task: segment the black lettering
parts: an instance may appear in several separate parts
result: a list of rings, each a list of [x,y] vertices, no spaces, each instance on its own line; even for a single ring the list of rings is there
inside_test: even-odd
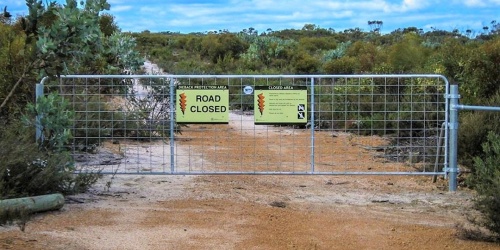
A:
[[[218,95],[196,95],[196,102],[219,102],[221,101],[221,97]]]
[[[222,113],[227,111],[227,107],[225,106],[191,106],[190,109],[191,112],[196,113],[205,113],[209,112],[214,113]]]

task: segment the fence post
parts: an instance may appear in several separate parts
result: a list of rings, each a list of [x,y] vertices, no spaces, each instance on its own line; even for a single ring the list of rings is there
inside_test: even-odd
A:
[[[43,127],[42,129],[41,121],[43,114],[37,114],[35,122],[35,126],[36,130],[35,138],[37,142],[42,142],[44,138],[43,137]],[[42,79],[41,83],[37,83],[36,85],[35,94],[36,98],[35,101],[35,107],[37,107],[38,99],[44,95],[44,86],[43,82],[44,82]]]
[[[170,80],[169,83],[169,88],[170,102],[169,100],[170,106],[170,132],[169,130],[170,136],[170,172],[173,173],[175,172],[175,144],[174,146],[175,140],[175,106],[176,108],[175,99],[175,78],[166,78]]]
[[[457,164],[458,148],[458,109],[458,101],[460,97],[458,90],[458,85],[450,85],[450,97],[449,95],[450,103],[449,107],[450,111],[449,136],[449,168],[446,170],[449,175],[449,191],[453,192],[457,190],[457,186],[458,168]]]
[[[315,107],[314,109],[315,101],[315,85],[314,78],[311,78],[311,86],[310,97],[311,95],[310,104],[310,111],[311,113],[310,120],[311,127],[310,125],[311,133],[311,173],[315,173]]]

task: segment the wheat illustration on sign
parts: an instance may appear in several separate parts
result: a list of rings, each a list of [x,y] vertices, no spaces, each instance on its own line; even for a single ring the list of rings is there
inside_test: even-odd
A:
[[[181,110],[184,115],[185,113],[186,107],[187,97],[184,92],[179,95],[180,99],[179,101],[180,107]]]
[[[263,115],[263,113],[265,105],[264,106],[265,100],[264,102],[265,97],[263,93],[259,93],[261,94],[258,94],[258,104],[259,110],[261,115]]]

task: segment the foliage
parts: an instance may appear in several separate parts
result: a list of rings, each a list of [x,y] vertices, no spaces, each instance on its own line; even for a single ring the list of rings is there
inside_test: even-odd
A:
[[[85,191],[91,185],[96,182],[99,175],[98,173],[81,174],[78,176],[72,176],[72,173],[78,170],[74,167],[74,163],[69,153],[68,145],[72,136],[70,129],[73,127],[75,112],[69,110],[69,102],[57,94],[53,93],[38,98],[36,105],[28,104],[26,108],[26,115],[23,116],[23,124],[29,128],[38,128],[41,132],[41,137],[37,138],[36,142],[40,151],[48,156],[49,160],[53,160],[55,154],[64,157],[57,160],[61,166],[58,169],[59,172],[68,174],[68,178],[55,184],[60,186],[59,192],[69,193]]]
[[[0,131],[1,135],[0,146],[0,159],[2,163],[0,166],[0,195],[2,199],[29,195],[44,194],[55,191],[60,191],[58,184],[63,182],[70,176],[65,172],[60,172],[59,169],[64,167],[68,163],[69,159],[67,154],[52,154],[50,158],[46,152],[39,150],[39,145],[34,142],[33,133],[28,133],[28,128],[18,123],[5,127]]]
[[[83,8],[79,8],[76,0],[68,0],[65,8],[55,8],[53,11],[56,17],[51,26],[40,26],[37,31],[38,35],[36,44],[37,50],[37,57],[40,58],[41,70],[39,74],[42,77],[47,75],[51,76],[72,73],[72,65],[76,68],[81,68],[95,60],[95,55],[99,55],[103,49],[103,45],[101,37],[101,32],[99,24],[98,13],[103,10],[109,9],[109,5],[104,1],[88,1]]]
[[[500,103],[496,96],[498,76],[498,45],[500,40],[497,23],[493,22],[487,33],[487,37],[472,38],[457,31],[450,32],[436,29],[426,32],[415,27],[402,28],[387,34],[379,34],[375,32],[365,32],[359,28],[347,29],[338,33],[332,29],[324,29],[312,24],[305,25],[302,29],[289,29],[278,31],[269,30],[259,35],[249,29],[236,33],[236,38],[247,45],[244,50],[237,50],[240,54],[217,52],[223,56],[215,60],[206,53],[208,41],[220,48],[230,47],[222,37],[228,36],[227,32],[182,34],[176,33],[137,33],[132,35],[138,40],[138,48],[146,55],[156,61],[170,73],[221,74],[366,74],[423,73],[442,74],[449,79],[449,83],[459,83],[461,90],[462,102],[473,104],[486,104],[496,106]],[[497,130],[500,123],[495,113],[469,114],[462,112],[461,127],[459,137],[460,162],[473,169],[471,158],[481,154],[479,149],[489,130]],[[403,100],[410,91],[444,92],[443,88],[437,89],[429,79],[419,79],[409,87],[390,81],[385,83],[375,81],[374,94],[386,92],[393,99],[387,100],[396,103]],[[398,118],[396,114],[378,113],[354,118],[366,126],[377,126],[380,119]],[[423,107],[403,105],[398,109],[393,109],[390,103],[389,110],[402,110],[399,118],[410,119],[413,115],[406,110],[421,110]],[[394,122],[383,126],[387,131],[410,126],[417,130],[425,124],[418,124]],[[436,119],[432,113],[427,117],[412,117],[426,121]],[[424,103],[418,95],[413,103]],[[429,108],[436,111],[443,109],[435,105]],[[329,90],[325,90],[324,96],[328,96]],[[331,107],[321,107],[322,111]],[[349,93],[354,90],[344,89]],[[320,114],[324,117],[327,112]]]
[[[293,56],[291,61],[291,65],[295,74],[315,74],[319,73],[320,63],[320,61],[316,58],[304,52],[300,53],[297,53]]]
[[[110,5],[104,0],[86,1],[85,6],[78,6],[76,0],[68,0],[64,7],[57,7],[52,11],[56,17],[50,26],[42,26],[38,27],[37,56],[42,63],[40,77],[47,75],[51,76],[63,74],[86,73],[120,73],[120,71],[136,71],[143,62],[140,56],[134,50],[136,41],[130,36],[119,32],[116,26],[113,22],[113,18],[108,15],[99,16],[100,11],[109,10]]]
[[[353,42],[342,42],[338,47],[334,49],[328,50],[324,52],[323,61],[327,62],[332,60],[335,59],[339,59],[343,57],[346,53],[347,49],[352,43]]]
[[[84,192],[100,178],[99,172],[91,173],[87,172],[74,175],[75,169],[73,160],[66,147],[71,136],[69,128],[72,124],[73,112],[67,110],[68,102],[56,94],[51,94],[46,97],[40,97],[35,105],[29,104],[26,108],[26,115],[22,118],[23,122],[15,121],[10,124],[3,124],[0,128],[0,172],[0,199],[14,198],[55,193],[69,194],[73,193]],[[12,224],[15,220],[22,231],[29,216],[28,210],[22,208],[11,210],[0,209],[0,225]],[[42,131],[40,138],[36,141],[32,132],[34,127]]]
[[[70,136],[69,128],[75,113],[67,110],[68,105],[66,101],[57,95],[51,94],[46,97],[40,97],[35,105],[30,104],[26,108],[26,114],[23,118],[23,122],[14,122],[0,128],[0,163],[0,199],[8,198],[39,195],[57,192],[66,193],[80,192],[84,191],[97,181],[100,173],[87,173],[76,176],[73,174],[76,169],[67,147]],[[42,130],[42,139],[35,141],[33,130],[35,126]]]
[[[246,65],[254,63],[264,66],[268,67],[272,65],[273,61],[281,59],[289,59],[288,50],[294,48],[296,44],[296,42],[292,40],[287,40],[275,37],[269,36],[256,36],[240,35],[240,37],[250,43],[248,50],[241,56],[243,61]],[[257,69],[261,67],[255,67]]]
[[[380,61],[386,60],[381,55],[380,57],[377,47],[373,43],[358,41],[348,47],[345,53],[348,56],[357,59],[357,73],[363,73],[372,72],[376,64]]]
[[[15,19],[3,15],[0,21],[0,113],[1,121],[15,122],[26,106],[34,97],[32,84],[44,76],[57,76],[61,74],[123,74],[137,70],[145,57],[156,62],[169,73],[176,74],[364,74],[431,73],[442,74],[453,83],[460,84],[463,103],[499,106],[500,25],[495,21],[484,27],[480,36],[472,37],[472,32],[446,31],[433,28],[426,32],[416,27],[405,27],[383,35],[378,32],[384,22],[377,20],[368,21],[369,32],[357,27],[338,32],[331,28],[325,29],[313,24],[305,24],[303,28],[274,31],[270,28],[263,34],[251,27],[235,34],[225,31],[185,34],[169,32],[153,33],[148,31],[129,34],[121,33],[112,15],[101,13],[110,7],[106,0],[89,0],[82,2],[70,0],[64,5],[33,0],[27,0],[28,15]],[[435,88],[427,79],[409,83],[401,84],[394,82],[364,82],[361,90],[339,86],[335,89],[322,88],[320,98],[330,98],[344,104],[337,107],[320,107],[324,112],[318,115],[332,118],[342,112],[350,112],[357,128],[374,128],[380,126],[380,120],[403,119],[433,120],[433,117],[413,117],[410,111],[423,108],[419,106],[404,105],[394,108],[400,102],[407,102],[405,94],[423,91],[435,92]],[[91,112],[92,119],[104,119],[114,121],[105,128],[86,120],[85,124],[75,124],[89,132],[104,135],[120,133],[129,135],[142,133],[144,127],[163,126],[168,117],[159,119],[157,124],[148,123],[154,115],[158,115],[165,100],[160,97],[163,90],[158,84],[151,84],[152,92],[142,99],[131,97],[128,112],[115,112],[107,107],[107,99],[101,96],[112,92],[129,93],[134,83],[126,82],[118,89],[102,88],[92,81],[88,88],[90,100],[76,100],[81,103],[89,101],[95,110],[106,110],[111,112]],[[459,140],[460,162],[474,170],[473,158],[484,154],[478,147],[486,140],[488,131],[500,132],[500,120],[497,114],[487,113],[462,113]],[[356,113],[363,115],[354,116],[354,110],[366,110],[363,105],[356,106],[346,95],[357,91],[372,94],[388,93],[388,106],[375,107],[375,113]],[[407,127],[418,128],[424,125],[393,121],[383,127],[388,130]],[[123,125],[116,121],[121,119],[139,121],[134,124],[126,124],[128,131],[119,131],[115,129]],[[63,140],[64,130],[51,134],[47,132],[45,136],[59,142]],[[45,147],[65,148],[58,144],[53,144],[48,138]],[[422,97],[415,97],[412,105],[423,105]],[[363,99],[362,103],[369,104],[383,101]],[[241,108],[248,107],[247,100],[241,100]],[[145,99],[152,101],[150,106],[145,105]],[[54,98],[50,105],[57,106]],[[76,130],[75,135],[85,130]],[[56,115],[70,115],[64,112]],[[67,126],[59,123],[60,128]]]
[[[391,65],[395,72],[392,73],[416,73],[421,72],[421,68],[424,63],[426,59],[426,55],[425,48],[421,46],[421,41],[419,37],[414,34],[407,34],[403,36],[402,41],[397,43],[393,45],[389,51],[388,58],[388,63]]]
[[[41,131],[41,137],[36,139],[40,146],[45,150],[49,150],[58,152],[65,151],[64,147],[68,144],[71,134],[69,129],[72,125],[74,117],[74,112],[68,110],[69,102],[54,93],[52,93],[47,96],[43,96],[38,99],[36,105],[28,104],[26,108],[27,114],[23,118],[24,123]],[[36,117],[34,121],[32,118]]]
[[[119,32],[120,30],[116,22],[115,21],[115,17],[110,14],[106,13],[103,14],[99,16],[99,26],[101,31],[103,35],[107,37],[115,33],[115,32]]]
[[[345,56],[347,57],[341,57],[341,58],[330,61],[324,65],[324,71],[329,74],[341,74],[339,75],[346,74],[353,74],[358,72],[359,65],[359,61],[354,57],[349,57]]]
[[[484,156],[481,150],[481,144],[487,140],[487,135],[490,131],[500,134],[500,123],[495,121],[500,121],[500,112],[482,112],[478,111],[474,112],[460,112],[460,126],[458,142],[459,158],[460,162],[468,167],[473,173],[475,170],[473,163],[473,158],[477,156],[480,157]],[[485,101],[482,101],[484,105],[491,106],[497,106],[500,102],[500,95],[497,94]]]
[[[90,0],[78,2],[74,0],[68,0],[64,6],[53,2],[44,3],[36,0],[27,0],[28,14],[13,20],[9,17],[3,16],[0,23],[0,96],[0,115],[2,123],[0,127],[0,197],[4,198],[44,194],[54,192],[72,193],[84,191],[99,178],[99,173],[89,173],[74,175],[77,170],[68,151],[69,141],[72,136],[70,130],[74,125],[75,112],[69,110],[69,103],[60,96],[53,94],[39,98],[36,104],[29,104],[34,98],[34,83],[46,76],[56,77],[62,74],[91,73],[106,73],[117,74],[137,71],[143,62],[142,56],[135,51],[136,41],[130,34],[120,33],[112,15],[100,13],[110,7],[106,0]],[[87,90],[94,94],[111,90],[89,85]],[[35,126],[41,129],[41,137],[36,142],[32,132]],[[91,131],[100,130],[99,123],[84,128]],[[126,91],[127,86],[122,86],[121,91]],[[61,92],[66,88],[61,85]],[[24,113],[21,123],[19,118]],[[106,114],[114,115],[112,111]]]
[[[83,74],[102,73],[117,74],[131,72],[138,70],[143,61],[141,56],[135,51],[135,40],[129,35],[119,33],[113,18],[108,14],[101,15],[102,11],[110,8],[106,0],[90,0],[79,3],[75,0],[68,0],[65,5],[60,5],[55,2],[51,2],[44,5],[41,1],[27,0],[28,15],[18,18],[13,24],[0,22],[1,44],[0,63],[6,71],[0,72],[4,76],[0,83],[0,115],[7,119],[10,115],[15,116],[29,100],[33,100],[33,87],[27,83],[33,83],[45,76],[58,76],[62,74]]]
[[[140,69],[144,61],[140,55],[138,51],[135,50],[136,42],[134,38],[128,34],[123,33],[114,31],[111,35],[110,34],[104,42],[104,47],[103,56],[108,63],[108,72],[118,72],[116,73],[125,72],[135,72]]]
[[[299,39],[299,46],[305,49],[306,50],[310,53],[314,53],[317,51],[322,51],[331,49],[335,49],[337,45],[335,40],[330,40],[319,37],[303,37]]]
[[[201,42],[200,54],[205,57],[206,57],[214,63],[216,63],[219,59],[229,55],[234,57],[238,57],[245,50],[247,46],[245,42],[239,39],[233,34],[227,34],[225,33],[220,35],[209,35],[203,38]]]
[[[140,83],[144,89],[141,94],[137,88],[131,88],[128,96],[127,97],[127,104],[125,108],[126,114],[135,118],[131,120],[136,122],[130,126],[136,129],[134,132],[138,138],[149,138],[166,137],[170,136],[170,129],[172,117],[169,111],[170,96],[169,94],[171,78],[167,80],[161,79],[145,79]],[[175,125],[174,132],[180,132],[180,126]]]
[[[478,194],[475,200],[475,208],[481,213],[482,217],[473,219],[474,223],[487,229],[500,239],[500,215],[498,212],[500,208],[500,135],[495,133],[490,132],[487,136],[487,141],[482,146],[484,154],[484,157],[475,157],[474,160],[475,172],[468,181],[474,187]]]
[[[1,128],[0,135],[0,160],[2,163],[0,166],[0,199],[47,194],[56,192],[67,193],[71,193],[84,190],[95,182],[76,183],[77,178],[73,175],[74,168],[71,157],[67,151],[57,151],[41,149],[39,144],[35,142],[33,133],[30,133],[33,127],[28,127],[18,122]]]
[[[466,93],[464,100],[466,102],[475,102],[478,104],[483,104],[485,100],[487,100],[500,91],[500,39],[494,39],[478,46],[472,47],[467,55],[466,61],[463,65],[463,71],[461,75],[462,82],[461,87],[461,91]]]
[[[25,45],[27,42],[24,32],[10,25],[0,23],[0,75],[2,76],[0,79],[0,103],[5,102],[11,90],[15,85],[19,78],[26,77],[26,72],[28,71],[32,64],[29,60],[30,55],[33,54],[33,49]],[[34,97],[32,86],[25,86],[21,84],[16,94],[10,97],[11,101],[9,105],[4,104],[4,107],[0,108],[0,115],[4,120],[8,115],[19,116],[20,108]]]

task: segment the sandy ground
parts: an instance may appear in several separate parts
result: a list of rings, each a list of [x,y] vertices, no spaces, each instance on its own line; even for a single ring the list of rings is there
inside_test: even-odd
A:
[[[500,249],[499,245],[461,240],[456,235],[456,224],[465,221],[464,214],[469,209],[472,195],[467,189],[452,193],[448,192],[445,179],[433,184],[430,177],[386,176],[327,176],[210,175],[194,176],[117,175],[104,177],[89,192],[67,198],[65,206],[61,210],[35,215],[27,224],[24,233],[16,226],[0,228],[0,249],[467,249]],[[236,117],[232,113],[230,130],[213,129],[210,125],[193,125],[185,129],[176,146],[178,155],[186,154],[176,163],[196,169],[201,162],[203,167],[218,170],[222,166],[234,164],[260,171],[274,165],[289,171],[287,162],[297,163],[308,159],[308,154],[301,155],[294,145],[300,144],[300,138],[308,138],[307,134],[283,129],[277,130],[262,126],[257,129],[251,125],[253,119],[244,116]],[[317,145],[331,150],[318,153],[325,162],[358,163],[359,171],[382,169],[388,162],[374,161],[374,156],[359,145],[377,146],[385,142],[372,138],[353,138],[349,135],[335,136],[318,136]],[[164,150],[165,145],[134,145],[141,150]],[[161,72],[154,64],[146,61],[145,70]],[[270,146],[279,142],[279,151],[272,147],[255,147],[266,143]],[[252,148],[252,158],[242,157]],[[392,166],[398,171],[406,167],[400,164]],[[263,162],[257,161],[255,155],[262,155]],[[149,168],[138,161],[136,166]],[[293,162],[284,156],[292,154]]]
[[[90,192],[70,197],[62,210],[36,215],[27,225],[24,233],[15,226],[0,228],[0,249],[468,249],[500,249],[499,245],[461,240],[456,235],[456,224],[465,221],[463,213],[469,209],[472,197],[469,191],[463,190],[453,193],[447,191],[446,181],[441,179],[433,184],[430,177],[388,176],[292,176],[238,175],[175,176],[118,175],[113,177],[105,176]],[[209,128],[216,125],[191,125],[181,136],[190,140],[179,140],[177,148],[199,152],[212,149],[215,142],[222,156],[239,155],[242,147],[231,147],[238,138],[244,137],[246,133],[230,133]],[[282,132],[270,132],[264,138],[269,141],[279,140],[271,136],[278,135],[284,146],[288,144]],[[335,148],[335,141],[341,141],[339,136],[328,141],[319,139],[317,143],[327,143]],[[253,144],[261,137],[249,135],[248,140],[239,140]],[[371,159],[369,154],[356,154],[360,162]],[[281,162],[281,158],[268,156],[267,164]],[[359,151],[359,144],[349,144],[351,148],[346,148],[343,142],[344,150]],[[213,155],[204,161],[221,161],[220,156]],[[211,141],[205,138],[226,138]],[[248,165],[255,166],[254,162],[248,159]],[[376,169],[379,163],[373,162],[372,166]],[[245,126],[232,123],[232,126]],[[226,152],[231,149],[239,152]]]

